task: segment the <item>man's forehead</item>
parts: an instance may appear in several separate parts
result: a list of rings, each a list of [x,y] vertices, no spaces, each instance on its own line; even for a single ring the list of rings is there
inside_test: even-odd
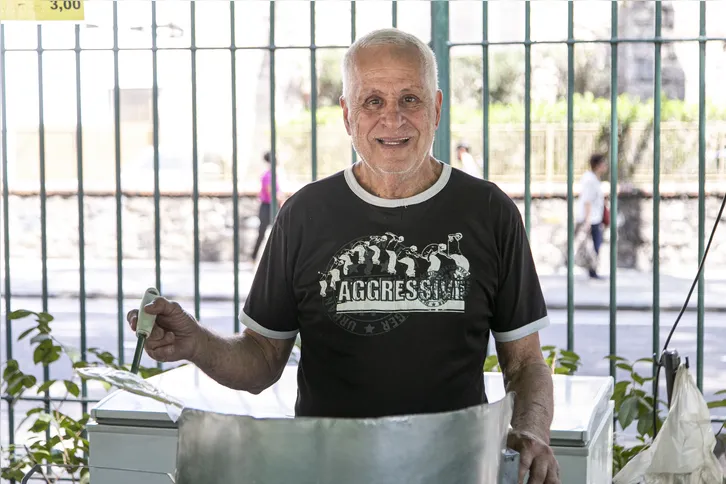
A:
[[[389,92],[393,90],[397,92],[411,92],[423,90],[425,82],[423,70],[419,63],[413,62],[409,63],[391,62],[386,59],[373,59],[369,61],[357,63],[353,69],[352,84],[357,85],[359,91],[372,91]]]

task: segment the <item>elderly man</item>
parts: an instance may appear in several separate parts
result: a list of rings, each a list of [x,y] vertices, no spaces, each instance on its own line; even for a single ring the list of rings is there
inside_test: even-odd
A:
[[[507,389],[517,393],[509,445],[521,453],[521,477],[529,472],[529,484],[559,483],[557,463],[548,444],[553,410],[552,378],[541,352],[538,331],[550,323],[521,216],[515,204],[494,184],[470,176],[432,157],[431,148],[440,119],[442,99],[433,52],[417,38],[392,28],[369,33],[352,44],[344,59],[343,121],[361,161],[341,172],[303,187],[280,209],[240,318],[246,327],[241,335],[224,337],[207,330],[177,304],[160,297],[144,310],[157,316],[157,326],[145,345],[149,356],[160,361],[190,360],[215,380],[228,387],[258,393],[274,384],[280,377],[299,333],[302,344],[296,411],[297,416],[364,417],[451,411],[487,402],[481,374],[490,332],[494,337]],[[128,320],[135,329],[136,311],[129,312]]]

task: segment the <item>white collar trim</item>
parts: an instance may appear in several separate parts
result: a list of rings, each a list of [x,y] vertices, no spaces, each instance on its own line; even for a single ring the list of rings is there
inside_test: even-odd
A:
[[[387,199],[378,197],[365,190],[358,182],[353,172],[353,164],[344,170],[344,176],[347,183],[352,192],[365,202],[380,207],[391,208],[408,206],[424,202],[432,198],[440,192],[447,184],[452,170],[451,165],[442,162],[442,171],[437,181],[430,187],[424,191],[411,197],[399,199]]]

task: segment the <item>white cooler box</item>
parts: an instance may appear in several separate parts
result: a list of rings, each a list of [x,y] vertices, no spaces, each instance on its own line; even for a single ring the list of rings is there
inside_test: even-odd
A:
[[[115,391],[92,408],[88,431],[90,447],[91,482],[106,484],[171,484],[168,474],[173,476],[176,462],[177,438],[176,426],[167,413],[166,406],[160,402],[123,391]],[[612,396],[613,384],[611,377],[595,377],[554,375],[555,413],[551,431],[551,444],[560,465],[562,484],[610,484],[612,480],[613,410]],[[289,365],[276,385],[257,395],[232,390],[216,383],[193,365],[186,365],[148,379],[167,393],[182,400],[189,407],[213,412],[260,417],[294,417],[294,406],[297,393],[297,365]],[[501,399],[504,394],[502,375],[498,373],[485,373],[484,377],[488,397],[491,402]]]

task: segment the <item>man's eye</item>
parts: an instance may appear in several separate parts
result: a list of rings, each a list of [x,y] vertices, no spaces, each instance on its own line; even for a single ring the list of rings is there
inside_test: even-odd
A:
[[[380,102],[380,100],[376,98],[374,98],[369,100],[368,100],[367,104],[379,104]]]
[[[405,96],[404,99],[405,102],[409,103],[414,102],[417,100],[415,96]]]

